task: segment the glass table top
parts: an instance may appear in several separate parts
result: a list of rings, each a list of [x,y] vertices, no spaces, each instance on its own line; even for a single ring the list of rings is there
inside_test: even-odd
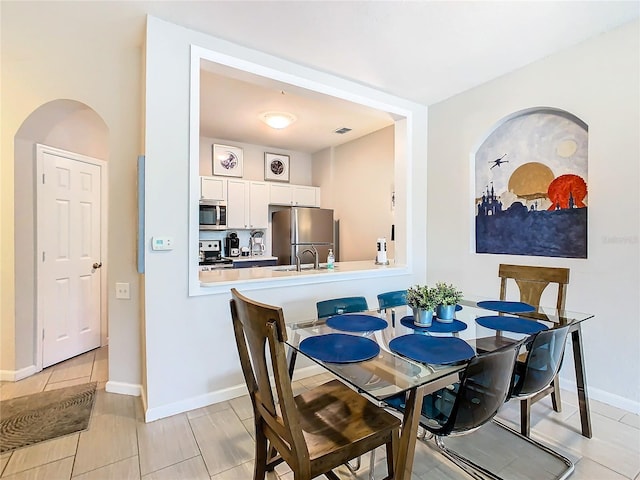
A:
[[[387,320],[387,328],[373,331],[357,332],[340,331],[327,325],[325,320],[314,319],[287,324],[288,336],[287,344],[297,353],[305,354],[300,351],[300,344],[305,338],[333,333],[340,333],[367,337],[376,342],[380,348],[379,354],[370,360],[350,363],[338,363],[324,362],[305,355],[358,390],[378,400],[382,400],[388,396],[431,383],[451,382],[456,380],[458,374],[464,369],[466,362],[446,365],[427,364],[414,361],[393,352],[389,347],[389,343],[395,338],[408,334],[425,335],[401,324],[400,319],[407,315],[412,315],[412,310],[406,306],[400,306],[383,312],[371,311],[363,313]],[[467,342],[475,352],[487,350],[486,338],[496,338],[496,332],[478,325],[475,320],[478,316],[497,315],[496,311],[478,307],[477,302],[485,299],[468,297],[459,303],[463,308],[456,312],[455,318],[467,324],[468,328],[459,333],[459,337]],[[539,307],[533,311],[514,314],[504,314],[538,321],[551,328],[555,325],[578,324],[592,317],[592,314],[557,310],[553,308]],[[525,335],[502,332],[499,337],[503,340],[497,346],[522,339]],[[432,334],[432,336],[450,336],[450,334]]]

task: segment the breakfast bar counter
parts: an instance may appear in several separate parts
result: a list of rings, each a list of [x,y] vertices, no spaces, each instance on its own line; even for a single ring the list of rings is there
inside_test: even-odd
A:
[[[340,262],[335,264],[334,269],[327,269],[326,264],[320,264],[320,269],[313,269],[313,265],[303,265],[301,271],[297,271],[295,266],[284,266],[232,269],[222,269],[199,273],[199,279],[201,287],[220,287],[233,282],[260,282],[278,280],[284,282],[288,280],[307,283],[329,281],[339,278],[344,279],[349,276],[371,273],[378,274],[400,274],[406,270],[406,265],[396,265],[392,262],[388,265],[376,265],[374,261],[355,261],[351,262]]]

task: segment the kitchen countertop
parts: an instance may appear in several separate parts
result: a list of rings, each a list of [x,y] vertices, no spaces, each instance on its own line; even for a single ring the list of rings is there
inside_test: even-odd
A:
[[[391,274],[399,273],[399,270],[406,269],[406,265],[395,265],[392,260],[389,265],[377,265],[372,261],[337,262],[333,270],[326,269],[326,263],[320,264],[323,268],[316,270],[309,268],[309,265],[304,265],[307,269],[297,272],[294,265],[292,270],[283,270],[289,266],[264,267],[233,269],[222,269],[199,273],[200,285],[204,287],[221,287],[228,283],[241,282],[262,282],[272,280],[280,280],[284,282],[288,280],[305,280],[309,282],[322,281],[331,281],[331,280],[367,272],[377,272]],[[244,257],[249,260],[257,257]]]

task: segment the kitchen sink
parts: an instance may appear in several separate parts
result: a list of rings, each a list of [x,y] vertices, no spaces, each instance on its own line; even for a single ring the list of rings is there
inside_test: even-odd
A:
[[[291,272],[296,271],[296,266],[294,265],[287,265],[283,266],[273,267],[273,271],[287,272]],[[314,269],[312,264],[306,264],[301,266],[301,271],[326,270],[327,270],[327,266],[325,265],[320,265],[318,269]]]

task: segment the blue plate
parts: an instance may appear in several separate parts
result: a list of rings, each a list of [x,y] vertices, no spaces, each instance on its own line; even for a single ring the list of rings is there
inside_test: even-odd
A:
[[[345,334],[336,333],[315,336],[304,339],[299,346],[300,351],[309,356],[321,361],[333,363],[347,363],[358,362],[370,359],[378,355],[380,348],[377,343],[369,338]]]
[[[327,319],[326,324],[330,327],[338,330],[350,332],[369,332],[386,329],[388,324],[385,320],[375,316],[363,314],[339,314],[331,317]]]
[[[392,339],[388,347],[394,352],[419,362],[433,364],[446,364],[455,363],[467,360],[474,357],[475,353],[472,347],[463,340],[456,337],[437,337],[413,334],[409,334]]]
[[[400,321],[403,326],[416,330],[433,333],[453,333],[462,331],[468,328],[467,327],[466,323],[455,319],[452,321],[447,323],[439,322],[434,320],[431,326],[427,327],[418,326],[414,322],[414,316],[405,316]]]
[[[516,317],[504,316],[483,316],[476,318],[476,322],[482,326],[494,330],[506,331],[514,333],[525,334],[533,334],[549,328],[543,324],[536,321],[524,319]]]
[[[508,313],[521,313],[532,312],[536,310],[536,308],[528,304],[523,302],[505,301],[481,301],[477,302],[477,306],[484,309]]]

